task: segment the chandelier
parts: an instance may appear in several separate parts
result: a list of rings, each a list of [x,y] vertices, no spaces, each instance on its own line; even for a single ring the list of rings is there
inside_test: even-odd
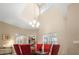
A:
[[[29,22],[29,26],[30,24],[32,28],[39,28],[40,24],[39,20],[38,22],[37,20],[40,14],[40,7],[39,10],[39,14],[36,18],[35,14],[36,10],[35,12],[35,7],[33,5],[34,9],[34,20]]]
[[[34,29],[34,27],[38,28],[40,25],[40,23],[38,21],[34,20],[28,23],[31,25]]]

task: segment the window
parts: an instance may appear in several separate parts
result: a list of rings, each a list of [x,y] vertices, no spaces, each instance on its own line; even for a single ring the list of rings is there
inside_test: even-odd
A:
[[[28,40],[27,36],[19,34],[16,35],[16,39],[15,43],[18,44],[28,44]]]
[[[58,42],[58,40],[56,36],[56,33],[52,33],[54,34],[50,33],[48,34],[43,35],[43,40],[44,44],[57,44]]]

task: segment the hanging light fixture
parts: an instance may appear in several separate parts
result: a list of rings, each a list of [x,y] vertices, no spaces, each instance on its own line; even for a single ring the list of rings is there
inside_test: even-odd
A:
[[[40,25],[39,21],[38,23],[37,21],[36,27],[38,28]]]
[[[36,24],[38,22],[35,20],[33,20],[33,24]]]
[[[31,28],[39,28],[40,24],[41,23],[37,21],[37,20],[39,16],[37,16],[36,18],[35,11],[35,6],[34,9],[34,20],[28,23],[33,27]],[[40,15],[40,9],[39,11],[39,15]]]

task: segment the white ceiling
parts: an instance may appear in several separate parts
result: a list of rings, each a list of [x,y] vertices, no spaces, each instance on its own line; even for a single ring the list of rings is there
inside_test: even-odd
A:
[[[33,13],[32,13],[33,11],[32,11],[32,8],[29,8],[29,7],[32,7],[32,4],[24,4],[24,3],[6,3],[4,4],[4,3],[2,3],[0,4],[0,21],[6,22],[3,22],[14,25],[22,28],[31,29],[31,26],[29,26],[28,21],[30,18],[32,19],[33,17],[32,17],[33,16]],[[30,17],[29,18],[28,17],[26,18],[26,17],[23,17],[24,8],[25,9],[25,11],[28,11],[26,12],[26,16],[28,15],[29,16],[30,13]],[[28,14],[27,13],[28,12]],[[26,9],[25,8],[26,8]],[[30,9],[31,9],[31,10]],[[27,20],[28,19],[28,20]]]
[[[10,24],[23,28],[27,29],[31,29],[33,28],[29,25],[29,21],[33,20],[35,16],[38,16],[39,12],[39,10],[38,5],[40,6],[40,9],[41,13],[45,12],[52,6],[58,5],[59,7],[63,12],[63,14],[67,13],[67,8],[69,4],[63,4],[65,3],[59,4],[52,4],[54,3],[50,4],[52,3],[45,4],[31,4],[19,3],[0,3],[0,21],[2,21],[6,23]]]

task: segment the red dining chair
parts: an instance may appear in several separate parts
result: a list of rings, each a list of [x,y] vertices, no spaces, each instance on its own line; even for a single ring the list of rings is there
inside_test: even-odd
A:
[[[14,44],[14,48],[17,55],[21,55],[22,54],[20,48],[18,44]]]
[[[59,44],[54,45],[56,44],[54,44],[52,48],[51,55],[58,55],[58,53],[60,46]]]
[[[35,49],[36,51],[40,51],[42,48],[42,44],[36,44]]]
[[[44,44],[44,52],[49,52],[50,50],[51,44]]]
[[[47,52],[47,56],[49,54],[51,46],[51,44],[44,44],[44,52]]]
[[[21,47],[22,55],[31,55],[31,45],[29,44],[21,44],[20,47]]]

